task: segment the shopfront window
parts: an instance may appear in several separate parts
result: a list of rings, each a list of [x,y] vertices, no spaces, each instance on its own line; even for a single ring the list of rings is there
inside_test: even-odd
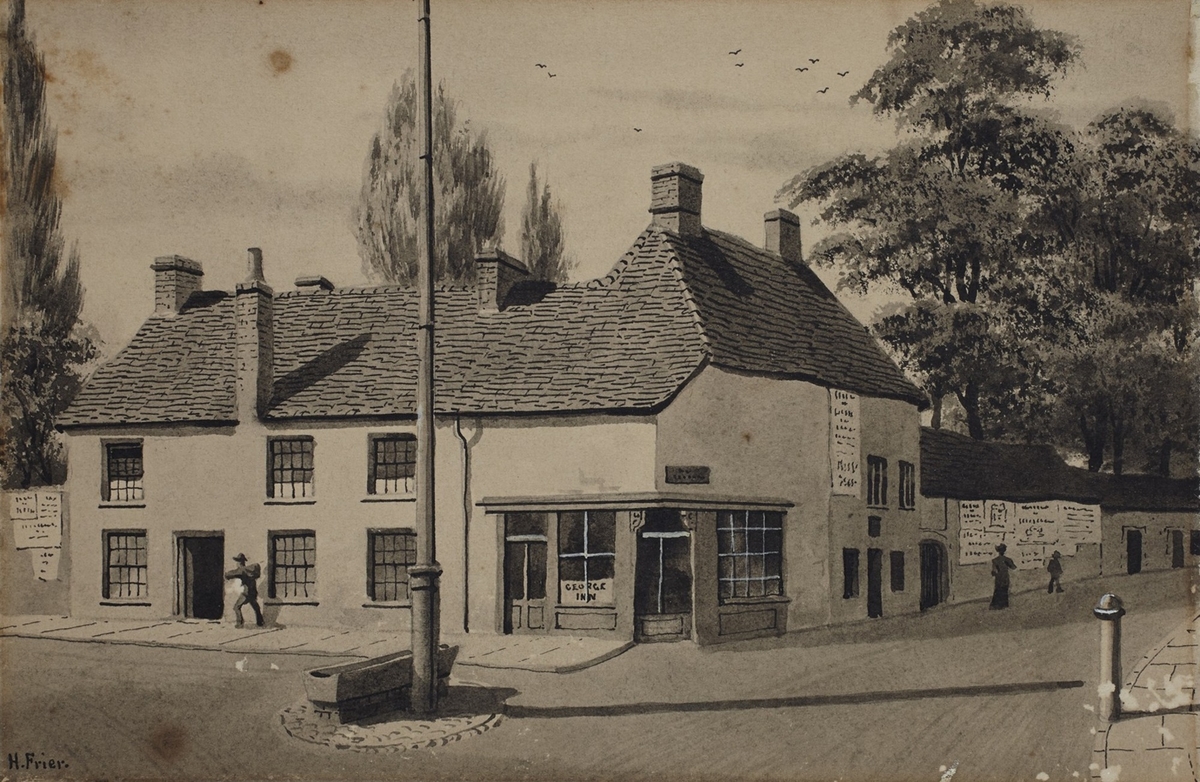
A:
[[[722,602],[739,598],[757,598],[782,595],[782,513],[758,511],[722,511],[717,514],[719,596]]]
[[[559,602],[564,605],[610,606],[614,604],[613,586],[615,551],[615,513],[611,511],[580,511],[558,513],[559,582]]]

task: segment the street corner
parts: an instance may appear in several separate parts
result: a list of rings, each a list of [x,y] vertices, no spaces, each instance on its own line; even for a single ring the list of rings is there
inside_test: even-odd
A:
[[[399,711],[364,720],[340,724],[317,711],[309,701],[302,700],[282,710],[278,716],[284,731],[293,738],[339,751],[380,752],[395,752],[443,746],[485,733],[501,724],[503,718],[505,691],[476,685],[457,684],[451,686],[441,701],[437,716],[420,717]]]

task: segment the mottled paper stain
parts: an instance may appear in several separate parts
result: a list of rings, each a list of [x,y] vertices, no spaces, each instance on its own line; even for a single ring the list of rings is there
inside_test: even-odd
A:
[[[176,724],[168,724],[157,727],[151,734],[149,739],[152,752],[157,756],[168,761],[174,761],[182,755],[187,745],[187,733],[185,728]]]
[[[287,72],[291,67],[293,62],[293,58],[291,54],[285,50],[281,49],[277,49],[268,54],[268,61],[271,68],[275,75],[280,75]]]

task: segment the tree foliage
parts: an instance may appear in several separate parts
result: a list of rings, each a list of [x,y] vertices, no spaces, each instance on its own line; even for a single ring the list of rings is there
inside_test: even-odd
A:
[[[374,278],[407,285],[416,283],[418,222],[423,177],[418,165],[420,152],[417,125],[418,102],[414,77],[410,70],[393,89],[388,100],[383,130],[373,137],[365,168],[363,184],[355,214],[359,251],[365,273]],[[433,134],[435,246],[434,279],[460,284],[472,283],[475,277],[474,254],[502,236],[505,181],[496,169],[485,131],[471,131],[469,121],[459,122],[457,103],[446,96],[443,84],[434,93]]]
[[[872,327],[936,401],[950,394],[962,407],[968,432],[976,438],[1047,439],[1085,453],[1092,468],[1124,469],[1132,448],[1143,465],[1165,470],[1173,454],[1200,447],[1196,407],[1196,314],[1192,291],[1197,278],[1200,158],[1195,137],[1177,131],[1170,117],[1144,107],[1117,108],[1079,131],[1054,124],[1031,111],[1030,100],[1049,96],[1055,80],[1075,62],[1079,52],[1067,35],[1035,28],[1021,7],[942,0],[899,27],[889,37],[890,58],[852,99],[896,119],[902,140],[876,158],[849,153],[796,176],[779,191],[794,206],[805,201],[819,206],[819,218],[836,229],[810,253],[815,263],[838,267],[843,289],[903,292],[908,301],[879,316]]]
[[[565,282],[573,260],[565,254],[565,238],[561,220],[559,203],[552,196],[548,181],[539,182],[536,163],[531,163],[526,203],[522,215],[521,252],[531,278],[553,282]]]
[[[67,407],[82,383],[83,367],[95,356],[95,343],[79,320],[83,301],[77,250],[66,252],[60,228],[61,202],[55,188],[56,134],[46,115],[44,61],[25,28],[23,0],[13,0],[6,27],[3,72],[3,129],[5,159],[2,206],[4,263],[2,341],[0,348],[0,383],[3,400],[3,451],[0,460],[4,485],[11,488],[58,483],[65,479],[65,466],[53,419]]]

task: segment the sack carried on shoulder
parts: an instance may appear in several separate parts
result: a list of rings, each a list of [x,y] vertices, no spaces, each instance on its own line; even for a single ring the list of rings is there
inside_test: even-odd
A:
[[[248,566],[247,569],[249,573],[252,577],[256,579],[260,577],[261,573],[261,567],[259,563],[253,563]]]

